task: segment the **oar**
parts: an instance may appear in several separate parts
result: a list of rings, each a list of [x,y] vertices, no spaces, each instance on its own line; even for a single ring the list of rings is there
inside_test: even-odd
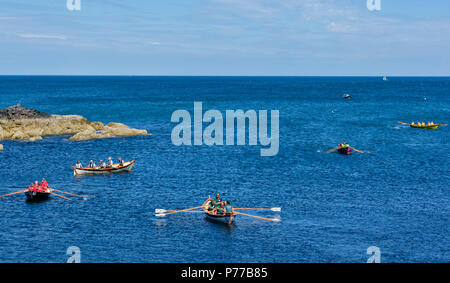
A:
[[[52,188],[50,188],[50,189],[58,192],[67,194],[83,198],[85,198],[88,196],[83,196],[67,192],[66,192]]]
[[[232,209],[239,210],[268,210],[272,211],[279,212],[281,211],[281,207],[274,207],[272,208],[234,208]]]
[[[361,153],[365,153],[362,151],[358,150],[354,148],[351,148],[351,149]]]
[[[24,189],[26,190],[23,190],[11,193],[5,194],[0,196],[1,197],[12,195],[25,192],[29,190],[28,189]]]
[[[330,153],[338,149],[340,147],[336,147],[336,148],[331,149],[326,152],[329,153]]]
[[[276,222],[281,221],[280,219],[276,218],[268,218],[252,215],[240,212],[234,212],[235,214],[239,214],[247,216],[261,219],[269,221],[273,221]]]
[[[178,211],[176,210],[171,210],[159,209],[155,209],[155,213],[168,213]],[[203,212],[203,210],[195,211],[190,210],[188,211],[183,211],[186,212]]]
[[[410,125],[410,123],[406,123],[399,121],[398,122],[398,123],[406,125]]]
[[[158,217],[163,217],[168,215],[182,212],[186,212],[196,209],[204,207],[202,206],[197,206],[199,207],[195,207],[182,210],[177,210],[166,213],[158,213],[156,208],[155,211],[156,212],[159,214],[154,215]]]
[[[65,199],[68,200],[72,200],[72,199],[62,196],[52,192],[49,193]]]

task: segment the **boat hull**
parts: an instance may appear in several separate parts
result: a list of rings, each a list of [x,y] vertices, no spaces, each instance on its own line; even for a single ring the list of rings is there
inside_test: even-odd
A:
[[[35,202],[47,200],[49,198],[50,194],[49,192],[44,192],[30,191],[26,191],[25,194],[27,198],[26,202]]]
[[[213,215],[205,212],[205,217],[209,220],[229,225],[233,224],[236,216],[232,214],[228,215]]]
[[[341,154],[348,155],[352,154],[352,150],[349,146],[348,148],[341,148],[337,149],[337,152]]]
[[[413,125],[409,125],[413,128],[428,129],[438,129],[439,125],[440,124],[436,124],[436,125],[423,126]]]
[[[73,165],[74,176],[86,175],[101,174],[116,173],[127,172],[131,171],[134,165],[135,160],[133,160],[129,162],[125,162],[123,166],[119,166],[119,164],[114,164],[113,167],[109,168],[90,168],[86,167],[82,168],[77,168]]]

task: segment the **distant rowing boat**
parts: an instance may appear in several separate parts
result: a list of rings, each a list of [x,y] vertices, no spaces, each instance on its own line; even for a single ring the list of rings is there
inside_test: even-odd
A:
[[[399,122],[401,121],[397,122],[404,125],[408,125],[413,128],[428,129],[438,129],[441,124],[425,124],[424,123],[420,124],[420,122],[417,124],[413,123],[409,123]],[[444,124],[442,124],[442,125],[446,125]]]
[[[214,214],[210,211],[208,211],[209,203],[210,202],[213,200],[209,198],[209,199],[206,200],[202,206],[203,212],[204,210],[205,216],[206,218],[213,221],[222,223],[230,225],[234,223],[235,219],[235,218],[237,214],[233,213],[227,214]]]
[[[437,128],[441,125],[440,124],[428,125],[423,126],[421,125],[416,125],[410,124],[410,127],[415,128],[430,129],[439,129]]]
[[[113,164],[113,166],[108,168],[97,168],[99,167],[93,168],[87,167],[77,168],[73,165],[74,176],[84,175],[89,174],[97,174],[116,173],[130,171],[131,171],[132,168],[134,164],[135,160],[133,160],[128,162],[124,162],[122,166],[118,163],[117,164]]]

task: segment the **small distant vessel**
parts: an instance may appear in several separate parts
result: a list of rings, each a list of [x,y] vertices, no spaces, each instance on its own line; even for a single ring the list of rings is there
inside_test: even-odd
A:
[[[385,75],[383,78],[383,81],[387,81],[387,77]]]
[[[103,168],[97,167],[93,168],[87,167],[78,168],[74,166],[73,165],[74,176],[90,174],[98,174],[113,173],[117,173],[122,172],[131,171],[132,168],[134,164],[135,160],[133,160],[128,162],[124,162],[122,166],[118,163],[112,165],[114,166],[107,168]]]
[[[353,153],[353,151],[359,152],[360,153],[364,153],[363,151],[350,147],[348,143],[347,142],[343,142],[336,147],[327,151],[327,153],[330,153],[336,151],[341,154],[345,155],[349,155]]]
[[[438,129],[441,124],[435,124],[432,122],[430,123],[429,121],[426,125],[424,122],[418,122],[416,125],[414,122],[408,123],[401,122],[399,121],[400,124],[408,125],[413,128],[428,129]],[[444,125],[443,123],[442,125]]]
[[[212,212],[208,211],[207,206],[208,208],[209,204],[212,200],[213,199],[208,198],[204,203],[202,207],[203,210],[206,218],[213,221],[222,223],[230,225],[234,223],[236,215],[238,215],[236,213],[224,214],[213,214]]]
[[[343,97],[345,99],[349,99],[353,97],[349,94],[344,94]]]
[[[280,221],[280,217],[274,218],[270,218],[258,216],[241,212],[239,210],[256,210],[263,211],[261,210],[280,212],[282,207],[262,208],[231,208],[232,213],[218,214],[213,212],[215,207],[211,203],[213,200],[209,197],[201,206],[195,207],[179,210],[155,209],[155,217],[163,217],[177,213],[199,213],[204,214],[206,218],[215,222],[222,223],[229,225],[233,224],[237,215],[239,214],[242,215],[267,221],[271,221],[276,222]],[[228,205],[230,204],[228,201]]]
[[[26,197],[26,202],[36,202],[45,200],[49,199],[49,196],[52,195],[68,200],[73,200],[67,197],[57,194],[54,191],[61,193],[86,199],[87,196],[83,196],[63,191],[53,188],[48,187],[48,183],[44,179],[40,184],[36,183],[31,185],[26,189],[6,194],[0,196],[0,198],[2,197],[14,195],[24,193]]]
[[[425,125],[423,122],[421,125],[415,124],[410,124],[410,127],[414,128],[431,129],[439,129],[437,128],[441,125],[439,124],[434,124],[430,125],[430,124]]]

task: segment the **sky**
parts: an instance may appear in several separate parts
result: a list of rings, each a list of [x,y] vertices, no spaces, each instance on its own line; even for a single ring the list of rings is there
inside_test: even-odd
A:
[[[368,10],[366,0],[125,0],[81,0],[81,10],[70,11],[66,6],[66,0],[0,0],[0,75],[157,75],[306,76],[450,76],[450,0],[380,0],[381,10]]]

